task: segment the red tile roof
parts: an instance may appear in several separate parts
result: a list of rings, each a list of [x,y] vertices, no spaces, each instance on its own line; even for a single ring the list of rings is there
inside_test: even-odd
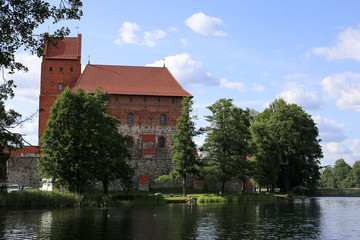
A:
[[[51,43],[45,44],[44,54],[44,58],[49,59],[76,59],[81,58],[81,34],[78,34],[78,37],[67,37],[62,40],[57,42],[55,45]]]
[[[120,66],[98,65],[87,65],[84,71],[77,82],[72,91],[75,91],[80,86],[83,90],[93,92],[96,88],[100,88],[104,91],[110,94],[135,95],[160,96],[193,96],[186,91],[185,91],[172,75],[167,68],[159,67]]]

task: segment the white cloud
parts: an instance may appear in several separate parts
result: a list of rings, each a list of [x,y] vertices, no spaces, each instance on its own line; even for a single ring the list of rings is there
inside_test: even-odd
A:
[[[226,36],[228,34],[219,29],[219,27],[223,25],[223,21],[221,19],[213,17],[208,16],[201,12],[194,14],[185,21],[186,25],[191,28],[194,32],[204,35]]]
[[[338,37],[338,41],[336,45],[331,47],[322,47],[314,48],[308,52],[309,57],[312,54],[316,55],[325,56],[327,60],[342,59],[352,59],[360,62],[360,29],[353,29],[350,27],[339,33]]]
[[[265,90],[265,86],[261,85],[262,84],[253,83],[253,90],[260,92],[266,91]]]
[[[218,80],[211,75],[211,73],[206,72],[203,68],[202,63],[197,61],[193,60],[189,54],[185,53],[173,56],[169,56],[165,58],[166,66],[178,81],[184,86],[196,87],[203,86],[214,85],[218,83]],[[151,64],[146,65],[148,66],[163,66],[163,60],[158,60]]]
[[[168,29],[168,32],[173,32],[178,31],[178,29],[174,27],[172,27]]]
[[[284,78],[289,80],[298,79],[302,79],[307,77],[307,75],[305,74],[298,73],[294,73],[292,74],[291,74],[284,76]]]
[[[10,75],[9,74],[5,75],[5,79],[12,79],[17,87],[14,90],[15,94],[15,98],[20,98],[26,101],[28,101],[34,104],[38,103],[40,85],[40,81],[41,59],[35,55],[30,55],[24,52],[25,53],[16,54],[15,56],[16,60],[20,62],[26,66],[30,70],[27,72],[16,72]]]
[[[241,92],[246,90],[246,89],[245,85],[241,82],[229,82],[227,79],[223,78],[220,81],[220,87],[223,88],[227,88],[236,90]]]
[[[141,46],[147,46],[152,47],[156,46],[158,42],[161,38],[165,37],[166,33],[162,30],[154,30],[151,32],[143,32],[140,27],[136,23],[124,22],[119,30],[119,36],[115,41],[114,43],[119,45],[126,44],[133,44]]]
[[[345,129],[345,125],[344,124],[340,124],[332,120],[325,118],[322,117],[318,115],[312,117],[313,119],[317,124],[319,131],[320,138],[321,138],[323,142],[338,142],[342,141],[347,138],[346,137],[344,129]]]
[[[347,110],[354,110],[360,112],[360,74],[356,74],[347,72],[345,73],[339,74],[324,78],[322,82],[323,89],[330,99],[336,99],[336,104],[340,109]]]
[[[183,45],[188,46],[188,40],[184,38],[181,38],[180,41]]]
[[[287,84],[284,91],[277,95],[277,97],[281,97],[285,99],[287,102],[292,103],[299,105],[308,110],[319,110],[321,107],[321,101],[318,97],[316,92],[307,90],[302,86],[294,82],[290,82],[292,83]]]
[[[358,151],[360,148],[360,139],[347,139],[345,140],[337,143],[335,142],[331,142],[324,145],[323,144],[323,149],[324,159],[322,160],[322,164],[323,166],[328,165],[334,165],[335,161],[341,158],[345,160],[350,166],[352,166],[354,162],[360,159],[360,152]]]

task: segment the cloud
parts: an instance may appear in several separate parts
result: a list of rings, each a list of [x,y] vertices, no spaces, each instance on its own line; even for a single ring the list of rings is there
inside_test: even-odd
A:
[[[211,75],[211,73],[206,72],[203,68],[202,63],[197,61],[193,60],[189,54],[184,53],[177,55],[173,56],[169,56],[165,58],[166,67],[168,67],[170,71],[174,76],[183,86],[196,87],[214,85],[218,84],[218,80]],[[163,66],[163,60],[159,60],[145,66],[156,66],[158,67]]]
[[[334,75],[324,78],[321,84],[325,93],[327,94],[330,99],[336,99],[336,104],[340,109],[345,110],[354,110],[360,113],[360,74],[351,73],[349,72]]]
[[[335,161],[341,158],[345,160],[350,166],[352,166],[354,162],[360,159],[360,153],[358,150],[360,147],[360,139],[347,139],[345,140],[337,143],[335,142],[331,142],[324,145],[323,144],[323,149],[324,159],[322,160],[322,164],[323,166],[328,165],[334,165]]]
[[[252,89],[256,91],[261,92],[265,91],[265,86],[261,85],[262,84],[253,83],[253,85]]]
[[[195,32],[204,35],[225,36],[229,35],[218,28],[224,24],[222,20],[218,18],[208,16],[201,12],[194,14],[185,21],[185,24],[189,27]]]
[[[30,55],[24,52],[15,55],[16,60],[24,64],[30,70],[27,72],[16,72],[10,75],[6,73],[5,78],[8,79],[12,79],[17,87],[14,90],[16,99],[20,98],[23,100],[28,101],[34,104],[38,103],[40,84],[40,73],[41,59],[35,55]]]
[[[314,48],[307,53],[308,56],[315,55],[324,56],[327,60],[342,59],[350,59],[360,61],[360,29],[353,29],[350,27],[339,33],[338,37],[338,41],[336,45],[331,47],[320,47]]]
[[[141,29],[136,23],[124,22],[119,30],[119,36],[114,42],[114,43],[119,45],[128,44],[132,44],[136,45],[143,46],[153,47],[157,45],[158,41],[164,37],[165,37],[166,33],[162,30],[154,30],[151,32],[143,32]]]
[[[342,141],[346,139],[345,130],[345,125],[343,124],[336,123],[335,121],[325,118],[322,117],[318,115],[312,117],[313,119],[317,124],[319,131],[320,138],[321,138],[323,142],[338,142]]]
[[[277,95],[277,97],[281,97],[285,99],[287,102],[292,103],[299,105],[308,110],[319,110],[321,107],[321,101],[318,97],[316,92],[307,90],[303,86],[299,85],[295,82],[292,82],[287,84],[285,91],[284,91]]]
[[[223,88],[227,88],[235,90],[242,92],[246,90],[246,89],[245,85],[241,82],[229,82],[227,79],[223,78],[220,81],[220,87]]]
[[[188,40],[184,38],[181,38],[180,41],[183,45],[188,46]]]
[[[298,79],[302,79],[307,78],[307,75],[306,74],[296,73],[292,73],[294,74],[290,74],[283,77],[288,80]]]

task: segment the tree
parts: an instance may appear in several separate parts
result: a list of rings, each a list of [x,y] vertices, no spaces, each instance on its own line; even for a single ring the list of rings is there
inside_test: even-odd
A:
[[[37,36],[34,32],[37,27],[48,19],[53,19],[54,24],[61,20],[80,19],[82,13],[81,9],[82,3],[80,0],[60,0],[59,7],[53,6],[42,0],[19,0],[15,1],[5,0],[1,0],[0,5],[0,68],[4,77],[5,69],[10,75],[19,70],[28,70],[23,64],[15,60],[15,53],[21,48],[28,50],[32,53],[37,53],[39,57],[43,52],[44,42],[49,39],[49,35],[45,35]],[[15,111],[5,109],[5,101],[9,98],[14,97],[13,90],[15,86],[12,80],[8,80],[4,79],[4,84],[0,84],[0,114],[1,118],[0,127],[0,172],[4,171],[2,167],[9,156],[9,151],[23,146],[23,140],[21,135],[17,133],[13,133],[8,130],[25,121],[18,119],[22,116]],[[60,39],[71,31],[67,28],[61,28],[52,35],[53,39]]]
[[[252,137],[251,141],[254,149],[253,150],[254,154],[252,159],[255,163],[253,175],[253,178],[258,185],[260,191],[262,186],[275,186],[277,181],[277,177],[279,170],[281,159],[281,155],[277,145],[276,139],[271,135],[269,127],[263,122],[256,121],[251,124],[250,130]]]
[[[353,165],[351,172],[351,174],[353,182],[353,187],[358,188],[360,188],[360,161],[356,161]]]
[[[334,188],[335,186],[335,184],[334,179],[332,175],[333,169],[330,165],[326,166],[322,173],[320,181],[321,186],[327,188]]]
[[[269,127],[271,135],[276,139],[277,145],[281,155],[281,162],[278,177],[278,185],[286,192],[295,187],[300,186],[311,188],[316,187],[317,182],[320,178],[320,163],[319,159],[322,158],[322,149],[321,149],[318,129],[311,116],[304,111],[301,107],[295,104],[289,104],[284,100],[280,98],[270,104],[269,108],[265,109],[263,113],[259,114],[258,119],[266,123]]]
[[[334,187],[337,188],[344,188],[351,187],[351,180],[347,177],[350,175],[351,167],[343,160],[345,159],[338,159],[335,163],[332,172],[332,176],[334,183]]]
[[[129,184],[133,171],[124,160],[130,156],[128,150],[125,146],[125,139],[117,130],[117,126],[118,120],[106,113],[106,108],[109,102],[109,95],[98,91],[93,94],[78,89],[76,93],[71,93],[70,89],[66,88],[58,97],[51,109],[47,127],[41,139],[43,156],[39,159],[38,166],[44,177],[51,178],[56,186],[60,186],[80,193],[85,191],[88,186],[98,181],[102,181],[104,189],[104,193],[107,193],[107,188],[109,181],[116,179],[120,179],[125,185]]]
[[[49,40],[49,35],[37,35],[33,32],[48,19],[52,20],[54,24],[62,20],[80,19],[82,15],[81,7],[83,3],[79,0],[60,0],[58,7],[54,6],[47,2],[42,0],[19,0],[15,1],[3,0],[0,3],[0,14],[1,18],[0,25],[0,67],[3,67],[12,73],[16,70],[27,70],[26,66],[15,60],[15,54],[18,49],[23,48],[30,51],[34,54],[42,55],[45,41]],[[69,34],[71,30],[63,27],[52,34],[51,38],[60,39]]]
[[[204,129],[207,133],[202,149],[205,153],[205,157],[209,159],[209,171],[217,181],[221,182],[221,188],[220,193],[224,193],[225,183],[235,177],[244,178],[248,172],[245,168],[250,167],[246,159],[248,152],[248,143],[250,136],[249,128],[250,124],[249,110],[243,110],[234,106],[231,99],[220,99],[208,108],[213,114],[205,117],[210,124],[210,126]]]
[[[192,139],[199,133],[195,130],[195,125],[191,118],[192,108],[193,102],[191,98],[185,97],[182,101],[182,111],[181,115],[177,120],[176,133],[171,136],[173,139],[174,144],[171,149],[173,155],[172,160],[175,166],[173,170],[167,175],[160,176],[157,180],[158,182],[169,181],[167,180],[174,181],[182,180],[183,196],[186,196],[186,182],[187,176],[199,176],[200,172],[200,168],[204,165],[200,159],[197,155],[196,146]]]
[[[16,127],[19,123],[18,119],[22,116],[12,109],[6,110],[5,106],[5,102],[8,98],[12,98],[14,95],[12,90],[13,82],[9,81],[4,84],[0,86],[0,179],[5,179],[6,172],[6,168],[5,164],[7,160],[10,156],[11,151],[23,146],[22,139],[21,135],[17,133],[12,133],[9,129]]]

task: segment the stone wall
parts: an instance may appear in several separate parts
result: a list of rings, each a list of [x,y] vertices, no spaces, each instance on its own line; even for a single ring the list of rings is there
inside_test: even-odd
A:
[[[37,163],[37,157],[29,157],[23,156],[21,157],[11,157],[7,162],[7,177],[6,182],[19,184],[19,186],[38,188],[40,187],[40,183],[41,179],[38,174],[37,167],[36,169]]]
[[[135,170],[135,175],[133,181],[135,190],[139,188],[139,176],[149,176],[149,189],[172,188],[178,188],[182,187],[182,182],[174,182],[156,183],[155,181],[159,176],[167,174],[174,168],[170,158],[134,158],[129,163]],[[7,162],[7,177],[6,182],[11,183],[15,183],[27,187],[39,188],[41,179],[36,168],[38,157],[27,157],[23,156],[21,157],[11,157]],[[213,190],[220,190],[220,183],[213,182],[210,177],[206,177],[204,183],[204,189]],[[235,191],[240,191],[242,182],[234,180],[226,183],[225,188],[226,190]],[[122,190],[121,185],[119,181],[114,181],[109,185],[109,190]],[[188,187],[194,187],[194,183],[193,176],[188,176],[187,183]],[[102,189],[101,184],[96,188]]]

